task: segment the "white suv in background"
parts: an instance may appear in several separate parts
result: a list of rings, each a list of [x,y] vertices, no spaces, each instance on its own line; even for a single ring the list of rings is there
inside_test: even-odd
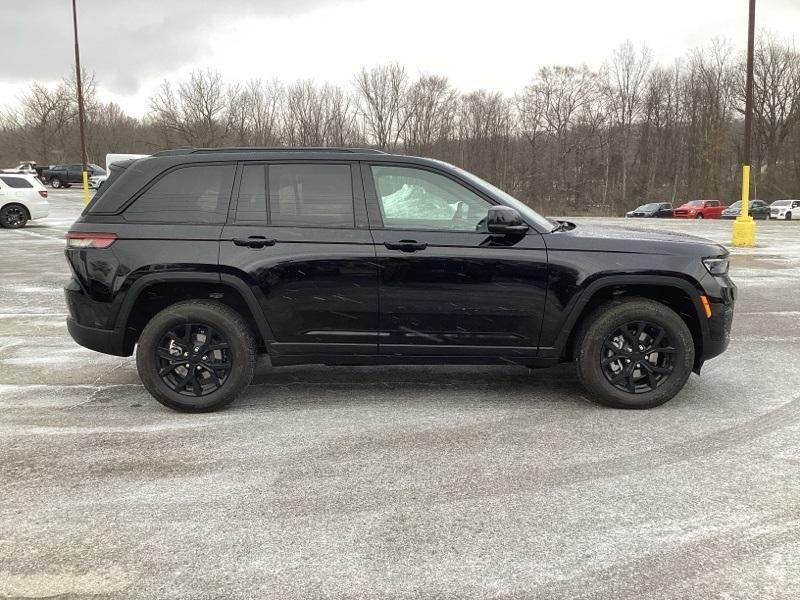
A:
[[[47,199],[48,192],[34,175],[0,173],[0,226],[7,228],[17,228],[24,227],[29,220],[43,218],[49,215],[49,203]]]
[[[778,200],[771,203],[770,208],[770,216],[772,219],[787,220],[791,220],[795,219],[800,220],[800,200],[794,199],[789,199],[785,200]]]

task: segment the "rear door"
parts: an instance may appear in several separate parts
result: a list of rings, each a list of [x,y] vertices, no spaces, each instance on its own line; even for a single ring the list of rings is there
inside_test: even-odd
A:
[[[364,196],[357,163],[294,161],[290,162],[249,162],[240,164],[237,180],[238,200],[223,231],[220,246],[221,272],[245,279],[258,300],[271,330],[270,350],[273,355],[376,354],[378,330],[377,268],[374,246],[367,224]]]
[[[495,201],[444,171],[413,165],[377,163],[363,167],[370,218],[380,270],[381,354],[461,356],[468,355],[511,356],[520,361],[536,355],[545,299],[547,268],[546,249],[541,235],[531,228],[527,235],[510,238],[490,236],[484,227],[487,210]]]

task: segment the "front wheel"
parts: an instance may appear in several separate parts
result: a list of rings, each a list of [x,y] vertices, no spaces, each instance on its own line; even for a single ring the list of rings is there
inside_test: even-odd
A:
[[[157,401],[174,410],[185,412],[206,412],[219,409],[233,401],[252,379],[256,362],[256,345],[249,327],[237,312],[218,302],[194,300],[175,304],[161,311],[148,322],[139,339],[136,354],[137,369],[144,386]]]
[[[695,218],[698,219],[702,219],[704,218],[703,214],[697,214]]]
[[[62,182],[58,177],[54,177],[50,179],[50,184],[53,189],[58,189],[62,187]]]
[[[792,220],[792,214],[791,212],[787,212],[785,215],[785,220]]]
[[[24,227],[28,220],[28,215],[26,209],[22,206],[18,204],[9,204],[0,209],[0,226],[5,228],[14,229]]]
[[[683,319],[668,307],[658,302],[642,298],[633,298],[608,303],[599,307],[585,320],[577,337],[574,354],[578,377],[594,401],[609,407],[639,409],[650,408],[663,404],[675,396],[684,386],[692,370],[695,352],[692,335]]]

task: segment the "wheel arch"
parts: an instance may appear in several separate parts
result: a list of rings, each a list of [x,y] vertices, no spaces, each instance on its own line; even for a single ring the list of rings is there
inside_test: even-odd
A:
[[[32,220],[30,209],[22,202],[16,201],[11,200],[4,203],[0,204],[0,211],[7,207],[12,206],[18,206],[24,210],[26,214],[28,220]]]
[[[698,299],[702,291],[698,284],[677,277],[665,276],[617,276],[598,279],[586,288],[568,317],[557,342],[557,349],[562,359],[571,360],[577,335],[585,319],[601,304],[616,299],[639,297],[656,301],[667,306],[676,312],[684,321],[691,332],[695,348],[695,357],[694,370],[698,373],[702,365],[703,348],[709,334],[708,324]]]
[[[117,319],[117,328],[124,336],[123,347],[126,355],[130,355],[137,340],[147,322],[161,310],[175,303],[192,299],[210,299],[225,304],[241,315],[250,326],[259,349],[264,352],[273,338],[271,332],[258,302],[249,286],[242,280],[234,276],[221,276],[217,273],[198,274],[186,273],[166,273],[145,275],[134,282],[126,294]]]

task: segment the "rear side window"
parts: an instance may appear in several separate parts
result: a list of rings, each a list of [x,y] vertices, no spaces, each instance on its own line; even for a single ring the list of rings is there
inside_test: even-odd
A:
[[[185,167],[169,172],[148,189],[128,207],[124,214],[125,219],[130,221],[168,223],[209,223],[218,224],[225,223],[235,170],[235,165],[198,165]]]
[[[270,222],[274,225],[343,227],[354,227],[353,191],[350,165],[300,164],[276,164],[268,167]]]
[[[266,167],[262,164],[255,165],[244,165],[239,190],[235,222],[251,222],[266,223],[267,204],[266,193]]]
[[[33,184],[27,180],[23,178],[17,177],[12,177],[0,176],[0,180],[10,188],[32,188]]]

